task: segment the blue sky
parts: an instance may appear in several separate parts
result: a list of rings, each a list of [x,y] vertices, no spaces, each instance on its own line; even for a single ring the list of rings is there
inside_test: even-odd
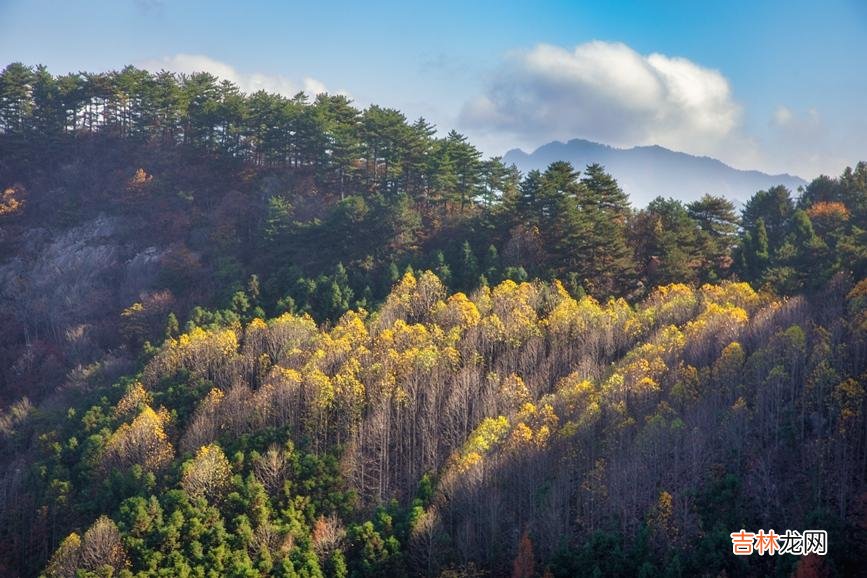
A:
[[[412,118],[423,115],[444,130],[457,127],[489,154],[500,154],[517,145],[528,149],[553,139],[586,138],[620,146],[659,144],[692,153],[713,155],[738,167],[791,172],[809,178],[820,172],[838,174],[844,165],[867,159],[867,74],[867,3],[856,0],[761,2],[689,2],[443,1],[427,4],[403,2],[235,2],[207,0],[0,0],[0,62],[44,63],[54,72],[111,70],[130,63],[155,69],[208,69],[238,82],[245,89],[346,91],[361,107],[371,103],[398,108]]]

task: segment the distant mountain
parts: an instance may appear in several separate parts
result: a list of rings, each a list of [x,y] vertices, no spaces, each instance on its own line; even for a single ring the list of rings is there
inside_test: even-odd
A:
[[[742,203],[757,191],[781,184],[794,191],[807,182],[799,177],[787,174],[771,175],[759,171],[735,169],[716,159],[673,151],[659,146],[639,146],[627,149],[623,149],[581,139],[574,139],[565,143],[557,141],[546,144],[529,154],[519,149],[510,150],[503,158],[508,165],[513,163],[524,172],[534,169],[544,170],[550,163],[560,160],[570,161],[579,171],[593,162],[603,164],[609,172],[615,176],[622,187],[630,196],[634,206],[643,206],[657,196],[672,197],[686,201],[694,200],[706,193],[722,195]]]

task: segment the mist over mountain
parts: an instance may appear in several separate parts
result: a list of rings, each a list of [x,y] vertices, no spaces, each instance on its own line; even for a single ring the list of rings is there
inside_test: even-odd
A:
[[[640,146],[624,149],[582,139],[573,139],[565,143],[556,141],[544,145],[529,154],[520,149],[512,149],[504,155],[505,164],[515,164],[523,173],[535,169],[543,170],[552,162],[561,160],[570,162],[579,170],[592,163],[600,163],[616,178],[624,190],[629,194],[634,205],[642,207],[657,196],[672,197],[685,201],[697,200],[704,194],[719,194],[740,202],[744,201],[757,191],[781,184],[793,191],[808,183],[800,177],[787,174],[772,175],[758,171],[736,169],[714,158],[673,151],[660,146]]]

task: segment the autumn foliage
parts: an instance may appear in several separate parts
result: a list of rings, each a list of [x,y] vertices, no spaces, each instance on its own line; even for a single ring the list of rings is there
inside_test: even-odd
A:
[[[624,548],[639,543],[657,553],[676,553],[702,543],[736,504],[709,505],[708,488],[723,485],[745,504],[766,504],[753,515],[773,525],[784,507],[796,526],[824,503],[846,508],[863,479],[863,459],[844,453],[861,446],[865,429],[863,373],[849,374],[857,358],[835,363],[824,353],[859,334],[865,303],[861,287],[836,289],[853,311],[852,325],[824,330],[819,311],[800,299],[777,301],[741,283],[661,286],[636,307],[617,299],[574,298],[559,284],[504,282],[471,294],[448,294],[434,273],[404,274],[379,312],[349,311],[332,326],[317,326],[309,316],[289,314],[227,325],[197,326],[166,340],[104,418],[117,423],[97,454],[101,476],[135,467],[164,476],[157,484],[175,485],[187,499],[217,516],[247,503],[245,513],[230,524],[254,548],[250,559],[274,561],[292,552],[306,552],[327,567],[449,574],[450,558],[518,576],[567,575],[587,551],[563,549],[564,541],[600,540],[611,520],[619,521]],[[331,459],[359,511],[380,511],[374,522],[355,525],[346,507],[320,501],[296,484],[306,467],[294,446],[297,442],[312,459]],[[794,457],[805,472],[827,463],[838,475],[814,480],[823,499],[806,499],[798,475],[781,484]],[[49,567],[60,576],[72,559],[82,569],[87,535],[72,534],[61,544]],[[380,509],[391,500],[407,506],[407,527],[403,545],[392,514]],[[306,511],[306,531],[281,529],[299,508]],[[796,567],[799,573],[821,573],[823,566],[807,559]],[[134,548],[126,553],[132,568],[144,568]],[[526,527],[516,546],[508,546],[514,527]],[[179,403],[173,382],[195,396]],[[602,568],[611,562],[600,552],[590,561]],[[260,448],[231,456],[224,447]],[[121,554],[106,555],[109,565],[117,565]],[[176,478],[166,469],[182,461]]]

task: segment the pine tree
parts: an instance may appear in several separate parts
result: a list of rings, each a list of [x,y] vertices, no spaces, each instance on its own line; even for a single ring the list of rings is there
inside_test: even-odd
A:
[[[765,226],[764,219],[760,217],[756,221],[754,229],[745,236],[742,248],[744,256],[744,261],[745,271],[750,279],[755,280],[759,279],[770,261],[769,244],[767,231]]]
[[[764,191],[759,191],[750,198],[745,205],[742,216],[742,224],[745,230],[754,230],[757,226],[759,218],[763,220],[767,235],[770,252],[772,252],[781,245],[788,230],[788,222],[792,215],[795,207],[788,189],[782,186],[777,186]]]
[[[702,198],[687,205],[689,216],[697,223],[700,230],[698,241],[703,262],[702,273],[702,281],[715,281],[725,276],[731,267],[731,261],[730,256],[737,242],[739,219],[735,211],[734,204],[723,197],[708,195],[704,195]]]
[[[791,265],[797,271],[801,286],[816,288],[823,286],[828,279],[833,263],[824,258],[826,246],[820,237],[814,231],[809,215],[802,209],[798,209],[793,213],[792,222],[792,231],[795,254]]]
[[[0,131],[12,134],[23,134],[28,125],[33,109],[31,98],[34,75],[32,69],[18,62],[8,65],[0,74]]]
[[[532,170],[526,176],[520,185],[520,191],[517,201],[517,211],[524,223],[538,225],[542,217],[541,193],[542,181],[542,173],[537,170]]]
[[[620,187],[614,177],[607,173],[602,165],[595,163],[586,167],[581,181],[585,188],[586,194],[582,195],[582,208],[588,209],[594,207],[617,219],[625,219],[630,211],[630,204],[628,196]]]
[[[165,339],[173,338],[178,336],[180,331],[179,327],[179,323],[177,318],[172,311],[168,316],[165,329]]]
[[[680,201],[658,197],[636,216],[632,232],[633,241],[649,282],[653,285],[680,282],[692,283],[698,281],[698,274],[702,261],[697,233],[698,229],[697,224],[690,217],[686,209]]]
[[[577,201],[581,188],[577,174],[570,163],[559,161],[551,164],[542,176],[536,206],[539,216],[539,226],[551,259],[551,265],[555,272],[561,275],[570,270],[575,270],[581,261],[589,257],[581,252],[582,245],[589,229],[589,224],[584,213],[580,212]]]
[[[450,158],[454,161],[459,208],[460,212],[463,213],[479,192],[481,186],[480,163],[481,153],[468,141],[466,137],[453,130],[445,137],[450,154]]]
[[[628,197],[612,176],[606,173],[601,165],[593,164],[587,167],[585,175],[581,180],[582,187],[578,197],[578,206],[590,226],[581,241],[580,249],[585,258],[586,265],[581,273],[587,281],[592,293],[598,296],[621,295],[629,293],[634,286],[636,272],[635,255],[627,240],[627,220],[631,212]]]
[[[479,274],[478,261],[472,248],[469,242],[465,240],[461,245],[458,255],[458,265],[456,268],[456,281],[459,288],[463,291],[468,292],[476,286]]]

